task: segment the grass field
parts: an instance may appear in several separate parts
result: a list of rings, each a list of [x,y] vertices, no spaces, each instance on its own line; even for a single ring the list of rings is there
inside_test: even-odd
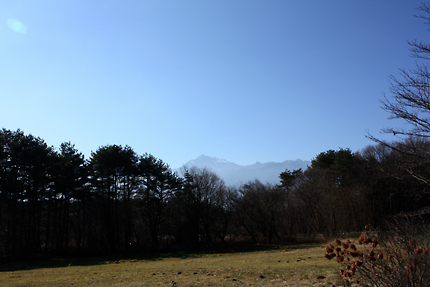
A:
[[[168,256],[150,259],[126,259],[110,261],[101,261],[100,264],[92,265],[87,262],[76,266],[76,262],[71,261],[70,266],[61,267],[37,268],[21,262],[22,269],[27,268],[29,270],[17,270],[20,266],[2,266],[2,270],[13,270],[0,272],[0,286],[179,286],[321,286],[334,283],[338,280],[335,274],[336,262],[324,259],[325,250],[323,246],[307,245],[300,245],[292,247],[280,247],[272,250],[248,252],[237,252],[213,254],[191,254],[173,257]],[[67,259],[63,259],[60,264],[44,264],[48,266],[67,265]]]

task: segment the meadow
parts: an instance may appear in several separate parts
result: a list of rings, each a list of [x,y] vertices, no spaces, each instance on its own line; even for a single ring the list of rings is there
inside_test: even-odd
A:
[[[200,254],[165,255],[148,259],[120,259],[110,260],[102,259],[96,260],[92,259],[51,259],[50,261],[22,262],[1,265],[0,286],[320,286],[337,283],[339,278],[335,271],[337,264],[333,261],[329,261],[324,258],[325,249],[323,245],[306,244],[291,246],[278,246],[267,250],[240,252],[232,250],[224,253]]]

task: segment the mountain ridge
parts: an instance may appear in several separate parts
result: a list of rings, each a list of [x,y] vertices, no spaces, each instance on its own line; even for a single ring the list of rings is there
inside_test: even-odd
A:
[[[279,174],[287,169],[292,170],[302,168],[304,171],[312,162],[299,159],[293,160],[286,160],[282,162],[270,162],[262,163],[257,161],[256,163],[248,165],[240,165],[221,158],[213,157],[205,155],[200,155],[195,159],[189,161],[180,168],[174,169],[172,170],[181,173],[181,168],[192,168],[190,167],[206,168],[213,171],[225,181],[226,185],[233,186],[237,186],[257,179],[264,183],[277,184],[280,182]]]

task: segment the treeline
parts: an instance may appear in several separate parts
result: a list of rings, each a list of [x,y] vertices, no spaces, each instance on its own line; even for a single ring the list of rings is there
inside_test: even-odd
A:
[[[174,173],[165,162],[149,154],[138,155],[128,146],[109,145],[98,148],[87,161],[72,143],[64,143],[57,149],[49,146],[40,138],[17,131],[1,129],[0,137],[0,257],[12,258],[42,251],[57,253],[84,252],[110,253],[120,251],[140,251],[164,249],[188,249],[212,247],[240,242],[255,243],[273,243],[293,240],[297,234],[334,233],[360,231],[367,225],[378,226],[383,218],[403,212],[415,211],[429,205],[430,201],[427,184],[416,177],[428,178],[426,166],[422,160],[423,154],[416,155],[418,151],[428,150],[428,142],[412,138],[397,144],[397,150],[381,145],[370,146],[355,154],[348,149],[330,150],[317,155],[307,170],[286,171],[280,174],[280,183],[276,185],[252,181],[237,187],[226,186],[223,180],[210,170],[193,168],[184,171],[182,177]]]

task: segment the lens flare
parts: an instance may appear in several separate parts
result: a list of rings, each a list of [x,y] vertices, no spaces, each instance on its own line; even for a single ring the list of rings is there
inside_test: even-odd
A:
[[[11,18],[7,20],[7,24],[9,27],[11,29],[16,32],[21,34],[25,34],[27,32],[27,28],[24,24],[17,20],[13,18]]]

